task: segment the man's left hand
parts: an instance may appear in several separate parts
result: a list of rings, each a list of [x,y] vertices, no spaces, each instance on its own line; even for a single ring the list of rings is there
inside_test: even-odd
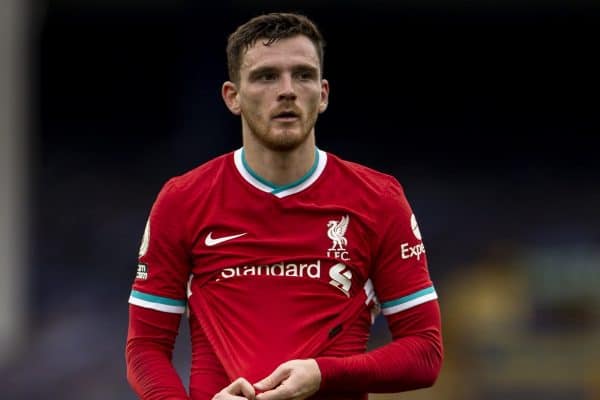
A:
[[[309,397],[318,391],[321,381],[321,373],[317,363],[314,359],[308,359],[304,360],[294,360],[288,361],[278,366],[271,374],[260,381],[254,384],[255,388],[263,392],[256,396],[256,400],[302,400]]]

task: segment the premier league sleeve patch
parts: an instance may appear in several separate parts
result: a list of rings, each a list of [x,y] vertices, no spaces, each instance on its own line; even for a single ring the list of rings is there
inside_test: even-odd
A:
[[[136,275],[136,279],[141,280],[146,280],[148,276],[148,266],[145,264],[140,263],[138,266]]]

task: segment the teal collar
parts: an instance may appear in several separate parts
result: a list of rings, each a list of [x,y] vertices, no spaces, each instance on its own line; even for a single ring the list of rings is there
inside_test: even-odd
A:
[[[265,179],[257,174],[248,164],[245,157],[244,149],[240,148],[234,152],[234,159],[236,167],[242,176],[247,182],[261,190],[272,194],[278,197],[284,197],[290,194],[296,193],[305,189],[313,184],[324,170],[327,160],[327,153],[316,148],[314,162],[308,172],[297,180],[285,185],[277,185]]]

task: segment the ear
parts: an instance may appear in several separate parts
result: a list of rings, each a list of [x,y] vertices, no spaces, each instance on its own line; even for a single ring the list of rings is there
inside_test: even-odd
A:
[[[239,101],[238,91],[236,85],[230,81],[225,81],[222,86],[222,96],[225,103],[228,108],[232,113],[236,115],[240,115],[241,111]]]
[[[319,113],[323,113],[327,108],[329,100],[329,84],[327,80],[322,78],[321,83],[321,99],[319,107]]]

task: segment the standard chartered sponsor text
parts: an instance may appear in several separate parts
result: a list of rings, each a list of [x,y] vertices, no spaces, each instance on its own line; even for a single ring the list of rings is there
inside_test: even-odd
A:
[[[222,270],[217,279],[226,279],[238,276],[275,276],[298,277],[306,277],[318,279],[321,275],[321,270],[320,259],[312,263],[287,263],[281,262],[268,265],[248,265],[235,267],[225,268]]]

